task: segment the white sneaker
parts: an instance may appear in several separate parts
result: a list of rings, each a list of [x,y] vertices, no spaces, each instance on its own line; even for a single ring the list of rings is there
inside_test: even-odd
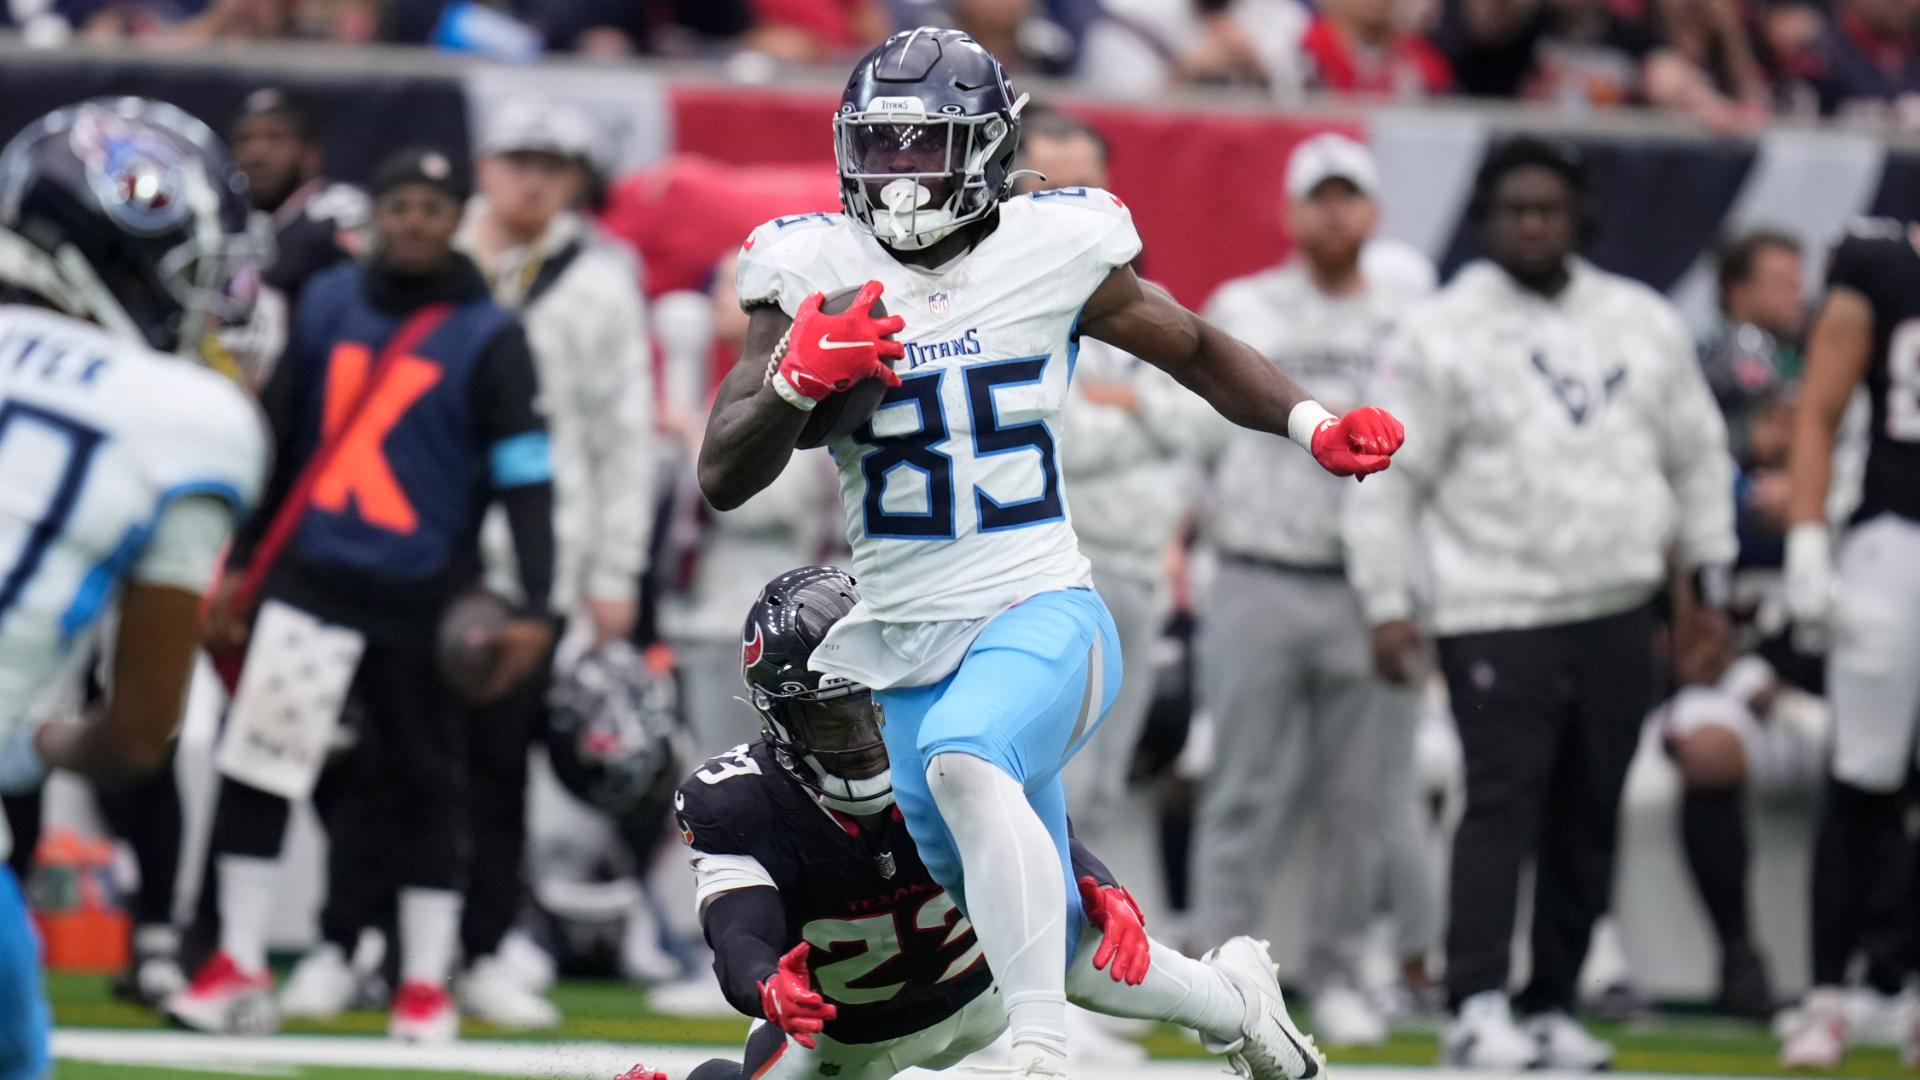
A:
[[[727,1000],[715,977],[708,972],[700,972],[683,980],[648,990],[645,1003],[650,1010],[672,1016],[695,1017],[728,1016],[734,1015],[732,1006]]]
[[[460,1017],[451,995],[444,988],[424,982],[402,982],[394,995],[389,1023],[389,1036],[397,1040],[423,1044],[444,1044],[453,1042],[459,1035]]]
[[[1497,991],[1487,991],[1472,996],[1461,1003],[1457,1015],[1445,1028],[1442,1038],[1443,1062],[1451,1067],[1511,1071],[1532,1068],[1541,1054],[1540,1044],[1514,1022],[1507,994]]]
[[[515,928],[507,934],[495,952],[495,957],[505,965],[515,980],[526,989],[535,993],[545,993],[557,979],[557,965],[551,953],[537,943],[524,931]]]
[[[1219,970],[1239,989],[1246,1007],[1241,1038],[1225,1045],[1203,1037],[1202,1044],[1209,1052],[1224,1055],[1237,1074],[1257,1080],[1303,1080],[1323,1074],[1326,1060],[1312,1038],[1302,1033],[1289,1016],[1267,943],[1243,936],[1232,938],[1208,953],[1203,961]]]
[[[172,1022],[192,1030],[215,1034],[266,1035],[278,1030],[279,1016],[273,997],[271,976],[265,971],[250,973],[242,971],[226,952],[218,952],[204,962],[192,981],[165,1004],[165,1011]]]
[[[1149,1056],[1143,1047],[1114,1033],[1101,1023],[1099,1015],[1071,1005],[1066,1010],[1065,1029],[1068,1039],[1070,1063],[1077,1069],[1100,1073],[1110,1070],[1133,1069],[1145,1064]]]
[[[352,1003],[358,984],[358,978],[339,946],[328,943],[311,950],[297,964],[279,995],[279,1009],[284,1017],[330,1020],[342,1015]]]
[[[1335,1046],[1378,1046],[1386,1041],[1388,1033],[1385,1019],[1366,996],[1346,985],[1329,985],[1313,998],[1311,1011],[1317,1035]]]
[[[1906,1039],[1914,1007],[1912,999],[1905,994],[1889,996],[1867,987],[1858,987],[1846,995],[1845,1010],[1850,1045],[1899,1047]]]
[[[1564,1011],[1555,1010],[1529,1017],[1524,1028],[1537,1042],[1540,1051],[1536,1067],[1557,1071],[1594,1072],[1609,1068],[1615,1049],[1610,1044],[1594,1037]]]
[[[1830,1071],[1838,1067],[1845,1055],[1850,1035],[1845,991],[1830,987],[1821,987],[1810,990],[1801,1008],[1796,1012],[1782,1041],[1781,1065],[1788,1068]]]
[[[514,977],[514,973],[497,958],[489,956],[476,961],[458,981],[456,991],[459,1008],[466,1014],[501,1028],[517,1031],[528,1031],[558,1027],[561,1021],[560,1011],[551,1002],[527,989]]]

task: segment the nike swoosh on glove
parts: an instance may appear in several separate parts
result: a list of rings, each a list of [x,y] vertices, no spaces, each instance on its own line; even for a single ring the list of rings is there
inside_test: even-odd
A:
[[[904,329],[904,320],[899,316],[872,317],[871,307],[884,291],[884,285],[876,280],[865,283],[848,309],[835,315],[821,312],[823,293],[811,294],[801,303],[788,334],[786,349],[778,367],[776,389],[788,401],[804,409],[865,379],[878,378],[893,388],[900,385],[900,378],[882,358],[904,358],[904,345],[886,338]]]
[[[803,942],[781,958],[774,974],[760,984],[763,1009],[769,1022],[778,1027],[806,1049],[814,1049],[816,1045],[813,1035],[823,1030],[824,1023],[837,1015],[837,1007],[825,1000],[813,987],[807,963],[810,946]]]
[[[1311,439],[1312,455],[1323,468],[1335,475],[1360,477],[1384,470],[1388,467],[1391,455],[1401,447],[1405,438],[1404,426],[1388,412],[1372,406],[1361,406],[1336,419],[1322,421]]]
[[[1144,980],[1149,970],[1151,957],[1150,941],[1144,929],[1144,918],[1137,903],[1126,888],[1119,886],[1104,886],[1091,876],[1082,876],[1078,883],[1084,911],[1089,923],[1103,933],[1102,941],[1092,960],[1095,970],[1107,970],[1115,981],[1138,987]]]

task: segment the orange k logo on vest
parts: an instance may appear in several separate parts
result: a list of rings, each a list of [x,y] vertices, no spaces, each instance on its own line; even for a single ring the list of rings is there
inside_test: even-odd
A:
[[[323,417],[323,439],[332,438],[363,393],[368,396],[341,437],[337,451],[313,485],[312,505],[336,513],[344,513],[350,496],[360,516],[370,524],[401,534],[410,534],[418,528],[418,514],[397,481],[382,444],[407,411],[444,376],[439,364],[412,356],[395,357],[378,385],[365,389],[372,364],[372,351],[362,343],[338,342],[330,358]]]

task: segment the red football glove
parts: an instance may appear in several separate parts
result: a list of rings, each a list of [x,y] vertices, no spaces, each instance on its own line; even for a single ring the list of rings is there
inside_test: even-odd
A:
[[[614,1080],[668,1080],[667,1075],[664,1071],[653,1070],[641,1064],[637,1064],[633,1068],[619,1076]]]
[[[1137,904],[1125,887],[1103,886],[1090,876],[1082,876],[1078,883],[1087,921],[1104,935],[1092,961],[1095,970],[1108,970],[1114,981],[1138,987],[1144,980],[1150,967],[1150,942],[1144,929],[1144,918]]]
[[[1337,476],[1363,476],[1384,470],[1388,467],[1390,457],[1404,442],[1405,434],[1403,425],[1386,411],[1370,406],[1361,406],[1336,419],[1322,421],[1311,438],[1311,453],[1323,468]]]
[[[885,338],[904,329],[904,320],[898,316],[872,317],[871,306],[883,292],[883,284],[876,280],[863,286],[846,312],[827,315],[820,310],[824,294],[816,293],[803,300],[788,333],[786,349],[771,382],[783,398],[803,409],[866,378],[878,378],[890,386],[900,386],[900,379],[881,358],[903,358],[905,346]]]
[[[760,984],[763,1009],[769,1022],[778,1027],[806,1049],[815,1049],[814,1034],[822,1031],[825,1021],[835,1018],[838,1009],[813,989],[807,962],[810,946],[803,942],[781,958],[775,973]]]

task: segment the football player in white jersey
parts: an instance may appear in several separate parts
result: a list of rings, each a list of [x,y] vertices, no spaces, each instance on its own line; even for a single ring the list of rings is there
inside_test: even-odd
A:
[[[206,126],[168,104],[127,98],[94,100],[50,113],[0,150],[0,563],[0,785],[25,786],[53,766],[108,781],[149,771],[165,760],[192,668],[202,592],[237,514],[258,494],[267,443],[257,408],[245,394],[214,332],[244,317],[266,244],[249,228],[244,179]],[[0,1080],[31,1080],[47,1073],[49,1014],[40,990],[36,943],[17,881],[0,869]],[[80,645],[110,604],[119,607],[108,700],[98,717],[28,725],[28,706],[88,652]]]
[[[890,386],[870,421],[829,445],[839,469],[854,567],[865,597],[815,651],[813,669],[872,687],[883,710],[896,799],[929,871],[966,909],[1007,1003],[1016,1076],[1064,1076],[1064,977],[1082,919],[1069,865],[1061,767],[1091,734],[1121,683],[1117,636],[1070,525],[1052,424],[1063,407],[1081,333],[1161,366],[1236,423],[1290,436],[1333,473],[1358,476],[1385,468],[1404,436],[1397,421],[1373,408],[1334,418],[1264,358],[1138,280],[1128,265],[1141,246],[1124,203],[1102,189],[1068,188],[1009,197],[1022,106],[998,61],[962,32],[924,28],[896,34],[859,61],[833,123],[845,213],[776,218],[749,236],[739,264],[739,294],[752,319],[744,357],[720,389],[701,452],[699,481],[713,505],[730,510],[766,486],[783,470],[810,411],[835,392],[872,377]],[[1292,1025],[1263,950],[1241,975],[1262,990],[1237,1043],[1218,1049],[1261,1080],[1317,1075],[1320,1057]],[[847,312],[823,314],[822,291],[862,285]],[[873,318],[869,305],[884,289],[892,315]]]

